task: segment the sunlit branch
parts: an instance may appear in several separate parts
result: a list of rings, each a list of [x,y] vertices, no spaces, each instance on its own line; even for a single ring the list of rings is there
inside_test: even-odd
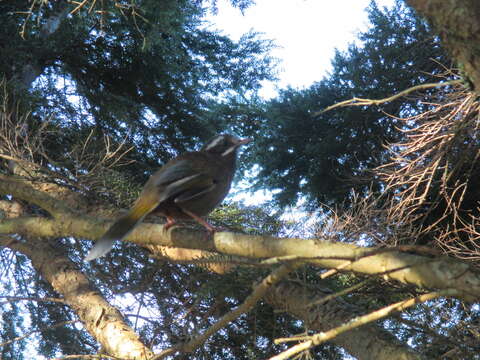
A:
[[[275,344],[283,343],[289,341],[294,341],[303,340],[304,342],[293,347],[275,356],[270,358],[270,360],[284,360],[334,338],[345,332],[389,316],[392,312],[402,311],[412,306],[441,297],[450,296],[455,296],[458,292],[452,288],[437,292],[433,292],[415,297],[407,300],[401,301],[378,310],[363,316],[358,317],[353,319],[347,323],[330,330],[310,336],[305,337],[302,339],[297,336],[292,339],[279,339],[275,340]]]
[[[462,80],[453,80],[444,82],[422,84],[407,89],[389,97],[381,99],[371,99],[359,98],[355,97],[351,99],[339,102],[324,109],[314,113],[313,116],[317,116],[334,109],[342,107],[355,106],[363,106],[378,105],[389,102],[393,101],[411,93],[416,91],[439,87],[450,86],[460,84],[462,83]]]
[[[277,283],[287,275],[302,264],[285,264],[276,269],[265,278],[257,285],[255,287],[253,291],[245,300],[242,304],[235,309],[225,315],[203,333],[182,346],[174,348],[174,352],[179,351],[190,353],[203,344],[207,339],[229,323],[237,318],[241,315],[251,310],[255,305],[265,294],[268,290],[270,288]],[[170,355],[172,350],[167,349],[167,350],[156,356],[151,360],[158,360],[162,359],[166,356]]]
[[[64,202],[58,200],[44,192],[36,189],[27,182],[22,180],[0,174],[0,194],[11,195],[15,197],[29,202],[39,206],[50,213],[51,215],[55,217],[74,213]]]

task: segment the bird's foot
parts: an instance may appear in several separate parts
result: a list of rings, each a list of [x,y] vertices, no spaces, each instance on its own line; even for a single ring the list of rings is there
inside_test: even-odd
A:
[[[168,230],[169,229],[176,224],[176,220],[173,218],[169,216],[166,216],[167,221],[164,225],[164,230]]]
[[[207,231],[207,238],[213,236],[215,232],[220,231],[223,229],[214,227],[205,220],[199,216],[187,210],[183,209],[182,208],[183,211],[198,223],[204,227]]]

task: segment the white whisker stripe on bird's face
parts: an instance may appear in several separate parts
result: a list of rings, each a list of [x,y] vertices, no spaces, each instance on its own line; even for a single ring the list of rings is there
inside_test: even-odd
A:
[[[220,143],[225,141],[225,137],[223,136],[218,136],[210,143],[206,146],[205,150],[209,150],[219,145]]]
[[[220,155],[223,157],[229,154],[234,151],[235,151],[238,146],[239,145],[234,145],[230,147]]]

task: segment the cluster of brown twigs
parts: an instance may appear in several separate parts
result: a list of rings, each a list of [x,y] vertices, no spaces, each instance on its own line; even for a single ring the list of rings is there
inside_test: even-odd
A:
[[[399,130],[404,134],[404,141],[390,145],[391,159],[387,164],[376,169],[376,173],[386,183],[385,194],[388,205],[384,208],[387,212],[385,220],[399,229],[409,229],[405,232],[410,243],[435,245],[452,255],[462,258],[476,259],[480,258],[480,208],[478,202],[480,198],[480,135],[479,131],[480,119],[479,115],[480,103],[476,94],[464,89],[461,85],[439,90],[436,95],[437,103],[428,102],[428,110],[412,117],[397,118],[402,125]]]

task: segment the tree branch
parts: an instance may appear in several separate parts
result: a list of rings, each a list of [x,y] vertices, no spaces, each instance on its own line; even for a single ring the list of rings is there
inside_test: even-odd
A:
[[[361,308],[347,302],[341,298],[320,303],[324,299],[331,294],[331,290],[318,287],[311,289],[306,288],[303,284],[285,280],[269,291],[264,300],[276,309],[280,309],[303,321],[305,329],[325,332],[342,325],[361,315]],[[422,357],[406,344],[402,344],[391,334],[380,326],[372,323],[360,328],[355,328],[330,340],[335,344],[343,348],[353,356],[358,359],[395,360],[418,360]],[[302,337],[295,336],[297,340]]]
[[[150,358],[154,354],[139,339],[133,330],[128,326],[120,312],[106,301],[99,292],[92,288],[86,276],[57,248],[46,241],[29,241],[28,243],[18,242],[8,245],[13,249],[21,252],[29,257],[35,270],[39,272],[45,280],[49,282],[55,290],[63,296],[65,303],[73,309],[88,331],[102,346],[106,352],[119,358],[141,360]]]
[[[448,296],[455,296],[458,292],[452,289],[449,289],[438,292],[433,292],[393,304],[373,312],[353,319],[349,322],[328,331],[311,336],[306,337],[304,342],[295,346],[280,354],[271,358],[271,360],[283,360],[288,359],[297,354],[332,339],[337,337],[341,334],[361,326],[386,317],[392,313],[398,311],[402,311],[409,307],[431,300],[441,297]]]
[[[65,303],[65,300],[59,298],[45,297],[41,298],[33,297],[27,297],[7,296],[0,296],[0,299],[6,299],[6,301],[2,302],[0,302],[0,306],[9,303],[19,301],[29,301],[44,302],[48,302]],[[1,245],[2,241],[0,238],[0,243]]]
[[[78,322],[78,320],[72,320],[70,321],[66,321],[55,324],[51,326],[46,327],[39,329],[33,330],[23,335],[19,336],[15,338],[2,343],[0,343],[0,347],[3,347],[14,342],[16,342],[26,338],[38,332],[42,332],[48,330],[49,330],[66,325],[71,324]]]
[[[153,244],[173,247],[188,248],[220,252],[225,254],[257,258],[292,256],[318,266],[331,269],[343,266],[344,270],[373,275],[382,274],[383,278],[417,286],[421,288],[440,289],[456,289],[460,298],[471,301],[480,298],[480,276],[477,270],[468,264],[452,258],[440,257],[435,258],[396,251],[379,251],[374,248],[364,248],[349,244],[324,241],[320,239],[278,238],[267,236],[257,236],[224,232],[218,232],[206,240],[205,232],[181,227],[175,227],[165,231],[163,225],[145,223],[138,226],[125,240],[144,246]],[[16,233],[33,237],[62,237],[73,236],[79,238],[98,239],[106,229],[106,224],[96,218],[77,215],[63,216],[60,220],[32,217],[0,220],[0,233],[7,234]],[[349,265],[345,265],[346,260],[352,261]]]
[[[411,93],[416,91],[439,87],[449,86],[454,85],[461,84],[463,80],[453,80],[445,82],[420,84],[421,85],[414,86],[399,92],[389,97],[381,99],[371,99],[359,98],[355,97],[351,99],[336,103],[322,110],[315,112],[312,116],[318,116],[324,113],[340,107],[357,106],[365,106],[378,105],[389,102],[393,101]]]
[[[281,280],[287,275],[302,264],[298,263],[296,264],[286,264],[281,266],[273,271],[257,285],[255,287],[253,291],[240,306],[226,314],[202,334],[182,346],[181,351],[189,353],[193,351],[207,340],[207,339],[229,323],[237,318],[241,315],[251,310],[256,303],[263,297],[270,288]],[[154,358],[157,360],[161,358]]]
[[[69,206],[64,202],[57,199],[51,196],[44,191],[41,191],[33,187],[31,183],[21,178],[16,178],[0,174],[0,194],[7,195],[11,195],[16,198],[24,200],[39,206],[55,217],[60,217],[66,214],[72,214],[73,212]],[[50,187],[53,185],[49,183],[44,186],[46,187]]]
[[[143,246],[156,245],[189,249],[196,249],[254,258],[266,258],[292,256],[324,268],[335,268],[344,267],[344,270],[373,275],[383,274],[384,279],[393,280],[423,288],[438,289],[456,289],[459,297],[468,300],[480,299],[480,274],[472,266],[458,260],[441,257],[435,258],[390,250],[386,251],[373,248],[364,248],[349,244],[328,242],[320,239],[280,238],[239,234],[224,232],[217,232],[207,240],[204,232],[181,227],[175,227],[166,231],[162,225],[142,223],[125,239]],[[37,204],[56,216],[53,220],[42,217],[23,217],[0,220],[0,234],[19,234],[33,238],[40,237],[62,237],[73,236],[79,238],[97,239],[105,232],[107,224],[95,217],[85,216],[71,210],[64,201],[58,200],[28,184],[11,180],[8,176],[0,175],[0,194],[10,194],[23,200]],[[352,261],[347,266],[344,261]]]

